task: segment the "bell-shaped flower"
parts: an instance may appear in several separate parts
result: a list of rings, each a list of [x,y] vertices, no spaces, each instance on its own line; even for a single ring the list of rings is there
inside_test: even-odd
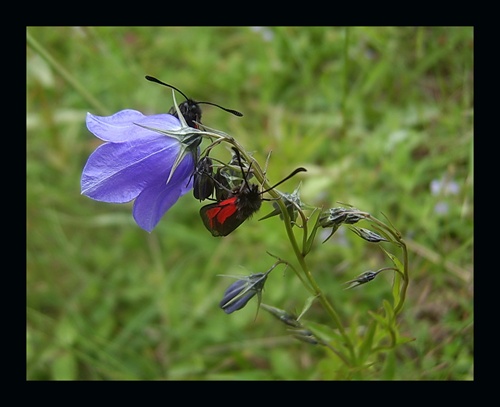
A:
[[[112,203],[124,203],[134,200],[133,216],[137,224],[150,233],[165,213],[175,204],[178,199],[192,188],[192,177],[194,169],[195,153],[201,139],[196,141],[192,136],[189,143],[184,142],[182,137],[168,136],[167,131],[181,131],[182,125],[179,119],[169,114],[161,114],[146,116],[135,110],[127,109],[105,117],[87,114],[86,124],[90,132],[105,142],[91,154],[83,170],[81,181],[81,193],[95,200]]]

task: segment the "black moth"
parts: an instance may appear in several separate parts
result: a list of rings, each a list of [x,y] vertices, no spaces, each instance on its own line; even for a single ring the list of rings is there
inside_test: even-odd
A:
[[[234,185],[235,178],[239,178],[235,171],[228,168],[218,168],[216,173],[214,175],[214,171],[212,159],[207,155],[198,160],[194,173],[193,190],[194,197],[202,201],[212,196],[215,189],[215,197],[216,201],[222,201],[228,197],[232,191],[233,193],[231,185]],[[242,164],[242,158],[234,152],[232,158],[227,166],[240,165],[241,170],[241,174],[245,174]],[[244,175],[246,182],[252,176],[249,172]]]
[[[210,197],[213,193],[215,185],[211,158],[207,156],[203,156],[198,162],[196,166],[193,181],[193,194],[195,198],[201,201],[206,199]]]
[[[187,100],[181,103],[178,107],[184,118],[189,126],[198,129],[201,122],[202,111],[199,105],[204,104],[212,105],[218,107],[223,110],[233,114],[240,117],[244,115],[237,111],[232,109],[228,109],[214,103],[208,102],[198,102],[194,100],[189,98],[181,91],[177,88],[173,86],[163,82],[156,78],[148,75],[146,75],[145,78],[150,81],[169,87],[175,90],[181,94]],[[168,113],[178,118],[177,111],[173,105],[170,109]]]

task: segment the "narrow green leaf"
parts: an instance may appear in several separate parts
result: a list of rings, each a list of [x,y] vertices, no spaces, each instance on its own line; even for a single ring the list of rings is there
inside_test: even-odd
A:
[[[395,305],[399,303],[401,298],[401,282],[404,275],[403,265],[402,264],[397,257],[390,253],[382,247],[381,248],[391,260],[398,271],[394,274],[394,278],[392,288],[392,292],[394,303]]]
[[[388,326],[388,321],[382,316],[372,311],[368,311],[369,315],[377,321],[382,327],[387,328]]]
[[[309,296],[306,300],[306,301],[303,308],[301,312],[297,318],[297,320],[301,320],[300,319],[309,309],[317,297],[315,296]]]

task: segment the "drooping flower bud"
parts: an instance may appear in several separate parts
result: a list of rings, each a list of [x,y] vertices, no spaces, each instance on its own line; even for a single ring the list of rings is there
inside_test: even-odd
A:
[[[306,328],[299,322],[295,316],[291,314],[284,310],[264,304],[260,306],[266,310],[282,322],[292,328],[287,329],[293,336],[293,337],[304,342],[315,345],[321,343],[310,330]]]
[[[297,320],[295,316],[291,314],[284,310],[274,307],[270,306],[266,304],[262,303],[261,306],[263,308],[270,313],[275,317],[285,324],[292,327],[297,328],[299,328],[303,326]]]
[[[388,241],[387,239],[370,230],[363,228],[351,227],[350,229],[359,236],[363,239],[367,241],[372,243],[376,243],[384,241]]]
[[[324,228],[332,228],[332,233],[322,242],[324,243],[335,233],[342,224],[354,224],[360,220],[364,219],[364,215],[358,210],[354,208],[337,207],[331,208],[321,214],[318,220],[319,225]]]
[[[323,212],[320,216],[319,221],[320,226],[326,228],[335,226],[339,226],[343,223],[349,224],[353,224],[364,218],[364,217],[357,209],[353,208],[335,207],[336,208],[331,208],[327,211]]]
[[[397,270],[391,267],[385,267],[376,271],[369,270],[361,274],[356,278],[352,280],[346,282],[343,284],[349,284],[349,286],[345,288],[350,289],[369,282],[375,279],[376,276],[381,272],[385,270]]]
[[[275,265],[265,273],[257,273],[241,277],[235,277],[239,279],[229,286],[225,293],[223,298],[220,302],[220,307],[228,314],[243,308],[248,302],[251,299],[257,294],[259,305],[261,300],[261,293],[264,287],[268,274],[273,270],[276,265]],[[231,278],[236,276],[227,276]]]
[[[304,342],[315,345],[319,343],[318,339],[317,339],[311,331],[307,329],[292,329],[294,330],[290,330],[295,338]]]

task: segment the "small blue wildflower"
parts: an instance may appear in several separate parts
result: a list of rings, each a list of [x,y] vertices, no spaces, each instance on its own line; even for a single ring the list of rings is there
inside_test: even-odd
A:
[[[263,40],[267,42],[272,41],[274,37],[274,33],[273,32],[269,27],[257,26],[253,26],[249,28],[254,32],[262,34],[261,35]]]
[[[178,199],[192,188],[192,176],[194,169],[194,154],[186,153],[187,149],[179,137],[169,136],[165,133],[170,130],[180,130],[183,124],[171,114],[162,114],[147,116],[135,110],[127,109],[105,117],[87,114],[86,124],[90,132],[105,142],[91,154],[82,172],[81,185],[81,193],[95,200],[110,203],[125,203],[135,199],[133,210],[133,216],[136,222],[142,229],[151,232],[165,213],[175,204]]]
[[[437,202],[434,207],[434,212],[439,215],[445,215],[449,213],[449,205],[447,202],[439,201],[441,202]]]
[[[457,195],[460,191],[460,186],[456,181],[452,180],[446,180],[440,179],[442,180],[433,179],[430,184],[430,188],[432,195]]]

